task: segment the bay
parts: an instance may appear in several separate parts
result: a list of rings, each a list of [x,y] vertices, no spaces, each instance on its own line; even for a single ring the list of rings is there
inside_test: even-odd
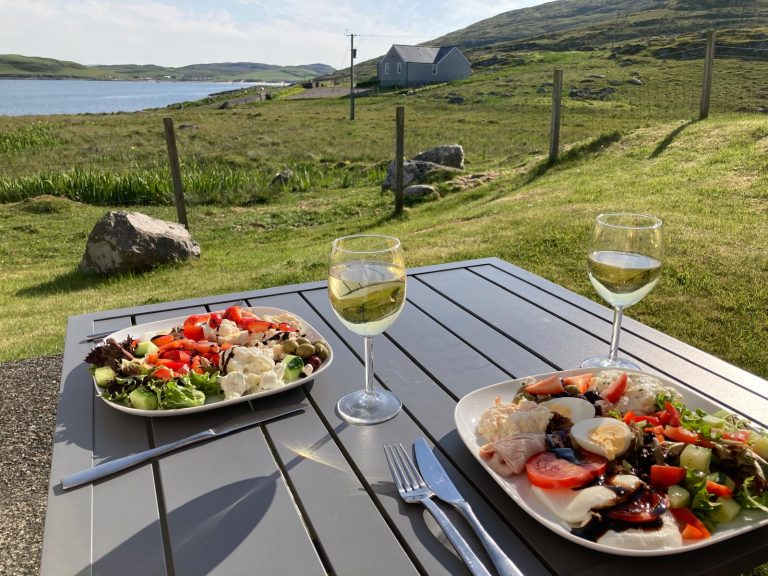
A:
[[[254,83],[236,82],[110,81],[34,79],[0,79],[0,116],[127,112],[131,112],[151,108],[160,108],[179,102],[198,100],[212,94],[255,85]]]

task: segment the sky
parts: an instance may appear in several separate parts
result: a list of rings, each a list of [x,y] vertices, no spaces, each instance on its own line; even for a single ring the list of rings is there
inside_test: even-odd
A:
[[[540,4],[546,0],[132,0],[0,0],[0,54],[18,54],[68,60],[84,64],[152,64],[175,67],[199,63],[228,62],[254,62],[279,65],[326,64],[338,69],[350,65],[350,34],[354,34],[358,62],[382,56],[392,44],[417,44],[431,40],[502,12]]]

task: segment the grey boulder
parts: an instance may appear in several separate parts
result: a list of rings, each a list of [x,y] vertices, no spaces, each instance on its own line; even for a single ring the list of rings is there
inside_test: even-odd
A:
[[[413,157],[411,160],[432,162],[432,163],[464,170],[464,155],[463,146],[456,144],[451,145],[442,145],[422,152]]]
[[[430,200],[436,200],[440,198],[439,194],[434,187],[426,185],[418,184],[416,185],[411,185],[404,189],[403,194],[404,201],[407,203],[415,203]]]
[[[138,212],[110,211],[98,221],[89,235],[84,255],[79,265],[79,270],[86,273],[109,274],[145,270],[161,264],[183,261],[200,257],[200,248],[183,225],[154,218]]]
[[[442,180],[449,179],[462,170],[422,160],[407,160],[403,162],[403,189],[413,184],[422,183],[426,181]],[[390,190],[394,190],[395,186],[395,179],[396,163],[392,162],[389,166],[385,180],[382,186],[382,191]]]

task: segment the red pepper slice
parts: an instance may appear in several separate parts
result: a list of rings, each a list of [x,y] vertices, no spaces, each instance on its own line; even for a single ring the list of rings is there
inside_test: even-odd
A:
[[[673,404],[669,402],[665,402],[665,410],[669,413],[670,417],[669,424],[671,426],[680,426],[681,422],[680,418],[680,414]]]
[[[713,481],[707,480],[706,483],[706,491],[710,494],[725,498],[731,498],[733,494],[731,489],[724,485],[717,483]]]
[[[700,441],[699,434],[681,427],[674,427],[667,425],[664,429],[664,435],[671,440],[694,444]]]
[[[192,340],[204,340],[204,331],[201,325],[194,325],[190,324],[183,327],[183,333],[185,338]]]

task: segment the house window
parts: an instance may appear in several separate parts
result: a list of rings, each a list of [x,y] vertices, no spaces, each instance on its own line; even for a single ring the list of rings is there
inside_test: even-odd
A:
[[[397,74],[400,75],[402,71],[402,64],[403,63],[399,62],[397,64]]]
[[[385,62],[384,67],[384,75],[389,75],[389,62]]]
[[[437,76],[438,68],[436,64],[433,64],[432,67],[432,74]]]

